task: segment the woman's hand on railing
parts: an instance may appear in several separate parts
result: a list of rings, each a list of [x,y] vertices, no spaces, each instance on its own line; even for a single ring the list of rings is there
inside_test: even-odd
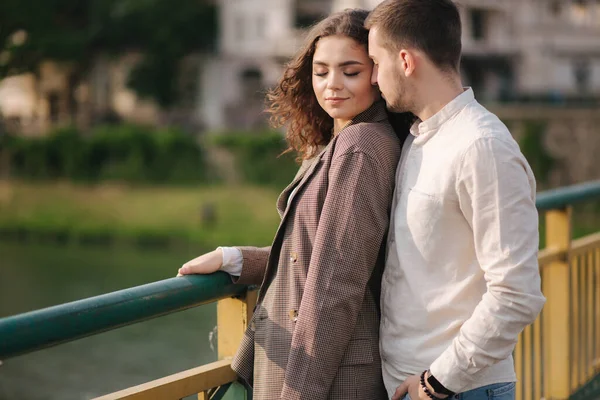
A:
[[[181,276],[191,274],[210,274],[216,272],[221,268],[223,261],[223,251],[218,247],[216,250],[202,255],[187,262],[178,270],[177,276]]]

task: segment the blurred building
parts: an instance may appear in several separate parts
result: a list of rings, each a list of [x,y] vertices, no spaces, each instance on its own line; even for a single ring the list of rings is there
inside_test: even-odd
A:
[[[334,11],[352,7],[372,9],[382,0],[210,0],[219,3],[220,31],[216,53],[209,55],[191,55],[182,64],[179,77],[182,100],[177,108],[162,111],[154,102],[141,99],[127,87],[127,76],[140,58],[134,52],[118,58],[97,57],[83,80],[74,74],[69,66],[48,62],[42,65],[37,75],[22,75],[0,81],[0,117],[27,133],[45,132],[49,127],[75,122],[84,126],[112,119],[155,124],[175,123],[211,129],[236,128],[255,128],[265,125],[264,96],[266,89],[275,85],[282,71],[282,66],[298,49],[309,26]],[[505,102],[566,103],[600,103],[600,0],[459,0],[463,29],[462,75],[465,84],[473,87],[479,100],[489,103]]]
[[[463,49],[462,69],[465,83],[474,87],[479,98],[485,101],[501,100],[551,102],[576,101],[600,98],[600,0],[462,0],[461,15],[463,23]]]
[[[463,26],[463,49],[462,72],[465,84],[473,87],[479,99],[486,102],[513,101],[558,102],[600,99],[600,0],[460,0],[460,9]],[[250,127],[264,122],[263,106],[265,89],[274,85],[281,74],[281,66],[299,47],[307,27],[331,12],[350,7],[374,8],[381,0],[220,0],[221,27],[219,52],[203,69],[201,110],[200,115],[208,127],[241,126]]]
[[[127,86],[127,79],[130,71],[140,59],[140,54],[131,53],[120,57],[104,57],[100,55],[95,58],[89,71],[83,79],[79,79],[70,63],[59,63],[48,61],[42,63],[37,74],[26,74],[8,77],[0,82],[0,115],[4,126],[10,130],[33,136],[43,134],[51,128],[73,124],[83,128],[96,124],[106,122],[124,121],[148,124],[155,124],[159,122],[160,108],[152,101],[141,99]]]

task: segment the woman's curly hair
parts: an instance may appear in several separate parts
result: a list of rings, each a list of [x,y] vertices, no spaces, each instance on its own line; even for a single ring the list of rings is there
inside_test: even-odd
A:
[[[369,13],[366,9],[349,9],[331,15],[314,26],[308,34],[303,46],[296,55],[285,67],[283,76],[275,88],[267,92],[267,112],[271,113],[270,121],[272,126],[277,128],[287,126],[286,138],[289,146],[286,152],[297,151],[300,160],[312,158],[316,153],[319,145],[326,145],[332,139],[333,120],[320,106],[314,93],[312,85],[312,64],[317,42],[324,37],[339,35],[354,39],[359,44],[368,46],[368,31],[363,25]]]

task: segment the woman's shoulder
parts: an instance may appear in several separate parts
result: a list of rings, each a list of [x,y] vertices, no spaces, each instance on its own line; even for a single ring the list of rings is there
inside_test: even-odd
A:
[[[334,157],[356,152],[361,152],[376,159],[380,159],[385,156],[395,158],[399,157],[401,149],[401,144],[399,139],[388,120],[375,122],[362,122],[351,125],[343,129],[339,134],[335,148]]]

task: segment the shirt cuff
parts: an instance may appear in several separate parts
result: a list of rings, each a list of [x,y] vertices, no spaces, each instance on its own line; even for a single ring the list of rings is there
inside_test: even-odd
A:
[[[223,257],[221,269],[219,270],[229,273],[230,275],[239,277],[241,275],[243,263],[243,257],[242,253],[238,248],[234,247],[217,247],[222,250]]]
[[[470,384],[473,380],[472,376],[466,372],[462,370],[451,353],[451,348],[446,350],[443,354],[432,363],[430,367],[430,373],[446,388],[456,393],[462,392],[465,387]]]

